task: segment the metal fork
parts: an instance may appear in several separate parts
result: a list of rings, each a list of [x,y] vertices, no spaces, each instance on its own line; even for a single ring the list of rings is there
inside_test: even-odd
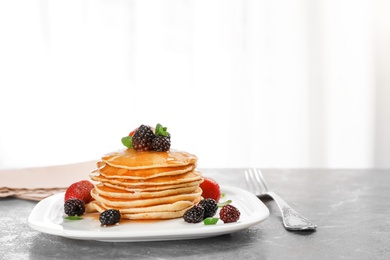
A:
[[[304,217],[302,216],[293,209],[280,197],[276,193],[269,191],[266,183],[262,174],[260,170],[256,169],[250,169],[245,171],[245,175],[246,181],[248,185],[255,195],[260,198],[265,195],[270,196],[277,204],[281,212],[284,226],[288,230],[315,230],[317,226]]]

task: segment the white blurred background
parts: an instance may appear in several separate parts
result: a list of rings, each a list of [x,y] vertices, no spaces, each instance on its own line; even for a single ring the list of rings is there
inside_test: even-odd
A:
[[[246,0],[228,1],[198,0],[190,1],[174,0],[104,1],[82,0],[53,1],[45,0],[0,1],[0,168],[17,168],[71,163],[97,159],[105,153],[122,148],[121,138],[141,124],[164,124],[172,136],[172,147],[197,154],[199,167],[342,168],[390,168],[390,22],[390,1],[382,0]]]

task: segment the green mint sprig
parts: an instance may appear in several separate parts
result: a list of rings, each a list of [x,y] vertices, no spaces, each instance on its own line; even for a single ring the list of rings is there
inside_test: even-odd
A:
[[[213,218],[209,217],[211,218],[207,218],[203,220],[203,223],[206,225],[214,225],[218,222],[219,218]]]
[[[133,148],[132,141],[132,136],[125,136],[127,137],[123,137],[121,140],[123,145],[127,147],[128,148]]]
[[[224,202],[217,203],[218,207],[221,208],[226,205],[228,205],[232,203],[232,200],[228,200]]]
[[[77,216],[69,216],[65,217],[65,219],[70,220],[82,220],[83,218],[79,216],[75,215]]]
[[[162,125],[158,123],[156,126],[155,131],[155,135],[157,136],[161,135],[162,136],[168,136],[169,134],[169,132],[167,132],[167,127],[163,127]]]

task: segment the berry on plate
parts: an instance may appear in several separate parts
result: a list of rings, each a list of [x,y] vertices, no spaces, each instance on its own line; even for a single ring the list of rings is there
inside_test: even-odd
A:
[[[218,209],[218,205],[216,201],[214,199],[208,198],[206,199],[204,199],[199,202],[198,205],[203,207],[205,210],[204,214],[204,218],[213,217],[216,213]]]
[[[204,199],[208,199],[209,198],[214,199],[218,203],[221,196],[220,186],[219,185],[214,179],[206,177],[202,177],[204,178],[204,180],[200,185],[201,190],[202,188],[202,196]]]
[[[64,205],[64,212],[69,216],[81,216],[85,211],[85,204],[82,200],[73,198],[67,200]]]
[[[90,181],[86,180],[81,180],[83,181],[76,182],[69,186],[65,193],[65,197],[64,201],[66,202],[68,200],[73,198],[82,200],[85,204],[90,202],[92,198],[90,193],[94,186]]]
[[[202,221],[203,222],[205,209],[201,206],[200,205],[196,205],[186,211],[183,216],[184,221],[188,223],[198,223]]]
[[[104,211],[100,214],[99,219],[102,225],[113,225],[120,222],[121,216],[121,215],[119,210],[111,209],[109,209]]]
[[[239,210],[235,207],[232,205],[225,205],[227,206],[223,206],[219,213],[220,217],[221,220],[225,223],[229,223],[236,222],[239,220],[240,214]]]

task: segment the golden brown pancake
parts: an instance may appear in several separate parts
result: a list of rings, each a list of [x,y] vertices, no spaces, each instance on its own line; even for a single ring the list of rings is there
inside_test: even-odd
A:
[[[121,212],[121,218],[125,219],[136,220],[145,220],[166,219],[170,219],[182,217],[186,210],[187,210],[193,206],[195,202],[189,206],[185,208],[178,210],[147,211],[143,212],[127,213],[126,214],[125,209],[119,209]],[[110,208],[98,202],[94,202],[94,206],[98,212],[102,212],[107,209],[109,209]]]
[[[196,164],[198,158],[194,155],[183,151],[172,150],[165,152],[149,151],[143,152],[139,152],[133,149],[125,149],[121,150],[107,154],[102,157],[102,161],[112,166],[119,168],[123,168],[131,170],[140,169],[155,168],[170,167],[185,166],[191,164]]]
[[[197,165],[192,164],[183,166],[174,167],[152,168],[131,170],[120,168],[114,167],[104,162],[98,162],[98,169],[93,172],[93,174],[101,175],[107,178],[135,179],[142,180],[161,176],[174,175],[182,174],[186,172],[193,171]]]
[[[203,178],[200,172],[196,170],[197,157],[189,153],[183,151],[173,150],[166,152],[149,151],[145,152],[138,152],[132,149],[123,149],[103,156],[101,161],[97,162],[97,168],[90,173],[90,178],[99,183],[92,189],[91,194],[94,200],[88,204],[88,212],[95,210],[101,212],[107,209],[116,209],[120,210],[122,218],[129,219],[168,219],[182,217],[184,212],[199,202],[202,198],[202,191],[199,185],[203,182]]]
[[[129,187],[121,186],[117,184],[112,184],[108,182],[106,182],[102,183],[106,186],[115,188],[125,190],[129,192],[141,192],[156,191],[172,189],[194,186],[198,186],[203,182],[203,178],[199,180],[183,183],[168,185],[158,185],[150,186],[152,185],[146,186],[131,186]]]
[[[194,192],[198,187],[198,185],[189,186],[187,187],[183,187],[172,189],[168,189],[156,191],[136,191],[130,192],[122,189],[112,188],[114,187],[104,186],[103,184],[95,185],[95,189],[96,193],[106,197],[113,198],[133,199],[144,198],[163,197],[167,196]]]
[[[177,184],[200,180],[202,179],[201,175],[199,171],[188,172],[183,174],[171,176],[163,176],[144,180],[122,179],[108,179],[102,176],[95,176],[92,174],[89,175],[92,180],[98,181],[103,183],[108,182],[114,184],[128,187],[135,186],[147,186],[168,185]]]
[[[94,199],[112,208],[119,207],[124,207],[128,208],[135,207],[142,207],[154,205],[166,204],[170,204],[182,200],[193,201],[202,195],[202,190],[198,187],[194,192],[190,193],[186,193],[168,196],[155,198],[128,199],[118,198],[111,198],[98,194],[95,189],[92,189],[91,194]]]
[[[183,216],[186,211],[192,207],[193,206],[191,206],[187,208],[182,210],[176,211],[172,211],[152,212],[140,213],[128,214],[124,214],[120,215],[125,219],[136,220],[145,220],[164,219],[168,219],[179,218]]]
[[[121,213],[138,213],[153,212],[172,211],[176,211],[184,209],[186,209],[198,203],[201,199],[201,197],[200,197],[193,201],[179,201],[169,204],[165,204],[157,205],[142,207],[133,207],[129,208],[123,207],[117,207],[114,209],[120,210]],[[93,201],[93,202],[100,213],[101,212],[111,208],[111,207],[99,202]]]

